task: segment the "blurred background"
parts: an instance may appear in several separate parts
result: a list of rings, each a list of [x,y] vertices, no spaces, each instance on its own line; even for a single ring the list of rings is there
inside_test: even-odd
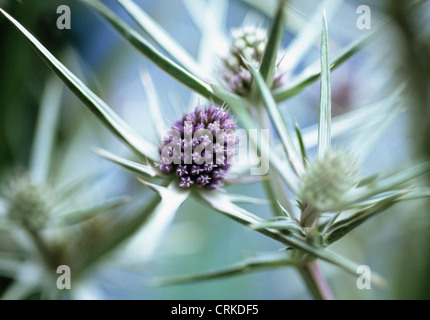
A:
[[[408,80],[407,110],[391,124],[386,133],[368,155],[363,173],[381,172],[386,173],[420,159],[430,160],[430,90],[430,4],[424,3],[415,11],[406,8],[406,1],[346,1],[334,1],[327,9],[331,52],[333,56],[343,47],[374,30],[388,13],[394,17],[368,46],[332,73],[333,107],[334,117],[384,98],[399,83]],[[141,257],[146,243],[135,242],[125,250],[111,254],[82,280],[74,297],[105,299],[306,299],[310,298],[297,272],[292,269],[271,270],[227,279],[160,288],[147,286],[147,280],[153,277],[187,274],[220,268],[238,262],[254,253],[275,251],[283,248],[279,244],[220,215],[192,199],[182,206],[173,224],[153,255]],[[157,143],[144,101],[146,97],[140,79],[140,70],[148,70],[153,80],[166,118],[170,123],[179,117],[177,110],[193,108],[189,91],[145,59],[114,31],[92,8],[79,1],[63,0],[0,0],[0,6],[21,23],[59,59],[142,135]],[[357,289],[355,278],[329,265],[321,265],[337,299],[430,299],[430,216],[428,201],[412,201],[397,205],[362,226],[334,245],[331,249],[373,269],[386,278],[389,284],[386,288]],[[0,16],[0,185],[28,166],[42,93],[52,73],[26,41],[4,18]],[[129,194],[138,203],[144,203],[151,191],[136,182],[134,176],[96,156],[91,150],[95,145],[132,158],[130,151],[123,147],[68,90],[64,89],[59,122],[57,128],[50,177],[54,183],[92,175],[92,188],[79,201]],[[195,57],[199,57],[202,34],[190,8],[194,1],[135,0],[139,5]],[[249,23],[267,25],[277,1],[241,0],[219,1],[226,5],[225,16],[219,16],[220,21],[225,21],[223,30],[227,40],[231,29]],[[319,83],[315,83],[281,105],[305,128],[316,123],[318,116]],[[306,24],[313,19],[320,0],[290,1],[291,18],[283,44],[286,48]],[[319,59],[320,18],[317,18],[313,34],[314,40],[290,75],[296,74]],[[58,5],[68,5],[71,10],[71,30],[59,30],[56,26]],[[371,10],[371,30],[357,28],[357,7],[366,4]],[[258,182],[228,189],[238,193],[264,197],[264,191]],[[113,1],[103,1],[131,25],[135,25],[118,4]],[[265,217],[271,216],[267,207],[246,205],[247,209]],[[0,291],[4,291],[12,282],[6,273],[0,279]],[[0,250],[10,250],[9,241],[1,240]],[[421,183],[428,185],[430,177],[423,177]],[[349,144],[346,136],[338,144]],[[6,239],[8,231],[3,231],[2,239]],[[83,245],[79,250],[90,250]]]

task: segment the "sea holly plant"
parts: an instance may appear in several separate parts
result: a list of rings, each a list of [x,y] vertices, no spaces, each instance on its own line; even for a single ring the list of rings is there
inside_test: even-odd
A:
[[[156,146],[129,126],[101,99],[55,57],[22,25],[2,9],[3,15],[20,31],[53,71],[103,124],[106,128],[134,151],[140,160],[132,161],[103,149],[96,149],[97,154],[137,175],[138,180],[156,193],[144,210],[147,222],[143,227],[150,236],[148,246],[156,246],[173,220],[181,205],[190,197],[194,197],[235,221],[280,243],[282,251],[261,255],[234,266],[201,274],[156,279],[156,284],[173,284],[221,278],[270,268],[293,267],[298,270],[312,296],[318,299],[330,299],[334,297],[319,267],[319,260],[332,264],[356,277],[359,264],[328,249],[331,244],[341,239],[361,224],[399,202],[430,196],[429,189],[417,187],[414,179],[429,172],[430,164],[418,163],[386,175],[361,176],[360,165],[374,140],[369,138],[363,143],[363,138],[371,130],[374,137],[379,136],[394,117],[404,110],[402,102],[403,88],[399,87],[380,102],[335,118],[331,114],[331,71],[358,51],[370,37],[365,38],[348,46],[330,60],[328,24],[325,13],[318,12],[322,20],[320,68],[316,73],[299,75],[290,81],[280,66],[288,57],[289,48],[281,51],[286,22],[286,1],[280,1],[268,31],[248,27],[234,31],[229,57],[220,58],[214,68],[204,67],[195,59],[147,14],[131,0],[116,0],[137,23],[147,36],[143,36],[123,21],[99,0],[84,0],[91,6],[134,47],[154,64],[199,96],[205,102],[188,107],[192,110],[184,115],[170,126],[164,121],[158,108],[157,96],[150,76],[143,71],[142,82],[148,97],[148,112],[153,118],[161,144]],[[318,127],[305,133],[296,122],[292,129],[290,116],[280,104],[317,80],[321,81]],[[236,204],[241,202],[262,203],[260,198],[230,193],[228,185],[255,182],[255,178],[263,184],[273,218],[265,219]],[[269,163],[269,172],[261,172],[251,164],[239,164],[235,162],[242,141],[236,133],[242,128],[250,146],[260,154],[260,160]],[[107,249],[136,231],[137,227],[130,224],[105,241]],[[359,138],[347,149],[334,146],[335,139],[350,130]],[[371,280],[377,285],[382,285],[384,279],[373,271]],[[250,134],[252,130],[269,132],[260,136]],[[311,156],[312,147],[317,147],[316,155]]]
[[[0,229],[2,236],[14,245],[6,246],[0,250],[0,275],[14,280],[1,295],[1,299],[22,299],[40,297],[46,299],[54,299],[64,296],[65,292],[60,290],[56,284],[57,270],[61,265],[73,270],[73,279],[79,281],[112,247],[103,238],[104,233],[109,234],[113,228],[126,228],[128,223],[117,223],[108,216],[112,214],[117,215],[116,208],[124,210],[124,206],[129,200],[128,195],[112,198],[102,198],[94,192],[95,178],[86,174],[76,175],[72,178],[62,172],[69,172],[71,166],[59,166],[56,162],[56,137],[63,98],[64,85],[52,76],[47,82],[42,99],[27,169],[18,168],[2,182],[0,204]],[[148,213],[139,209],[132,223],[133,227],[145,221]],[[82,245],[93,246],[94,250],[82,255]],[[91,201],[85,199],[88,194],[92,195]],[[101,233],[99,237],[94,236],[95,232]],[[118,237],[115,244],[121,243]],[[65,177],[59,179],[57,175]]]

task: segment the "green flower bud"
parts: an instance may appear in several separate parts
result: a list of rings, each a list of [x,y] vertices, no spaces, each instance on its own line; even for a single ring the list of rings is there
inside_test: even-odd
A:
[[[345,195],[357,182],[358,167],[356,161],[348,152],[332,150],[325,154],[323,158],[316,158],[307,168],[301,180],[301,195],[303,200],[313,206],[323,211],[336,211],[341,210],[346,202]]]
[[[38,230],[42,228],[46,225],[51,208],[47,195],[46,189],[42,186],[34,184],[28,176],[24,175],[14,179],[10,183],[5,194],[6,206],[6,211],[9,218],[14,221],[20,224],[24,227],[30,230]]]

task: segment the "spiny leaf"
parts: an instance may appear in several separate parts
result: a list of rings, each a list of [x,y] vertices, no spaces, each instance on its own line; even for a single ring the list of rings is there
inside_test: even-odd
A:
[[[267,157],[261,160],[269,161],[271,166],[274,168],[279,175],[290,188],[293,192],[297,193],[299,189],[298,187],[299,183],[297,176],[290,166],[286,165],[284,161],[275,153],[271,153],[269,157],[262,152],[261,151],[261,145],[270,146],[269,142],[262,134],[260,145],[253,135],[249,135],[251,142],[260,153],[261,155]],[[213,86],[214,90],[219,96],[223,98],[230,108],[238,118],[242,124],[244,128],[248,130],[252,129],[254,130],[260,127],[251,116],[247,110],[247,107],[244,101],[236,95],[214,85]]]
[[[134,30],[122,21],[109,9],[98,0],[83,0],[92,6],[128,41],[141,53],[147,58],[161,69],[181,83],[208,99],[213,101],[218,104],[224,103],[213,92],[209,85],[184,69],[163,55],[157,50],[145,39]]]
[[[325,0],[318,2],[318,6],[316,6],[311,17],[305,17],[305,22],[292,27],[294,28],[293,33],[295,35],[288,45],[285,51],[285,59],[283,59],[280,65],[281,68],[291,73],[295,71],[298,65],[303,61],[305,56],[309,51],[310,49],[314,47],[316,41],[320,36],[319,28],[315,27],[320,25],[321,17],[321,13],[325,8],[328,13],[328,21],[334,16],[336,16],[338,10],[343,4],[344,0]]]
[[[240,263],[217,270],[197,274],[166,278],[154,279],[151,283],[156,286],[176,285],[200,281],[214,280],[243,275],[249,273],[278,268],[295,265],[296,262],[292,259],[284,252],[280,253],[274,254],[268,254],[246,259],[246,260]]]
[[[288,127],[285,122],[284,118],[280,112],[271,94],[270,90],[267,86],[262,76],[257,69],[245,60],[244,61],[246,65],[252,74],[254,78],[256,84],[261,94],[266,107],[268,111],[272,121],[279,135],[286,154],[289,161],[292,167],[297,174],[301,174],[304,170],[303,164],[300,159],[294,144],[291,137]]]
[[[95,148],[94,151],[96,154],[114,163],[115,163],[128,170],[138,174],[153,177],[155,177],[157,174],[156,170],[152,167],[147,165],[143,165],[139,163],[122,158],[111,153],[105,150],[99,148]]]
[[[251,229],[252,228],[256,230],[265,228],[266,229],[273,229],[291,233],[292,232],[297,232],[303,236],[307,235],[306,234],[306,230],[302,227],[294,220],[288,217],[284,216],[282,217],[276,217],[269,219],[266,220],[260,223],[255,225],[251,225]]]
[[[395,113],[395,103],[402,91],[403,86],[400,86],[394,90],[386,97],[377,102],[366,105],[336,117],[332,119],[331,128],[331,134],[332,138],[343,137],[346,135],[353,135],[363,130],[363,133],[367,133],[373,126],[378,126],[383,119],[390,113]],[[318,142],[318,124],[302,129],[303,142],[306,148],[312,148],[317,146]]]
[[[141,137],[133,130],[111,109],[81,81],[53,56],[39,41],[18,22],[8,14],[4,10],[0,9],[3,14],[26,38],[41,57],[54,72],[85,105],[91,111],[97,116],[108,129],[140,154],[154,160],[158,159],[158,151],[156,147]]]
[[[321,71],[312,71],[306,70],[301,74],[294,78],[286,87],[280,88],[274,91],[274,99],[278,102],[283,101],[301,92],[301,91],[320,79],[321,77]],[[362,49],[369,42],[371,38],[375,36],[374,30],[371,35],[367,35],[352,43],[346,47],[341,50],[331,61],[330,66],[330,70],[332,71],[341,65],[345,62],[351,57]]]
[[[338,255],[326,249],[320,247],[298,235],[281,233],[280,231],[268,228],[266,228],[255,230],[282,243],[287,246],[308,254],[314,257],[319,258],[334,265],[355,276],[356,276],[356,271],[359,264],[355,263],[344,257]],[[242,208],[239,207],[230,202],[223,194],[211,192],[200,192],[197,196],[214,209],[234,220],[248,227],[264,222],[264,220]],[[372,275],[372,282],[377,285],[381,285],[383,281],[381,277],[373,272]]]
[[[299,145],[302,158],[303,162],[303,166],[306,167],[308,164],[308,158],[306,150],[306,146],[305,146],[301,130],[297,121],[296,119],[295,122],[295,129]]]
[[[52,76],[47,83],[43,94],[34,137],[31,154],[29,168],[30,176],[35,183],[45,183],[48,175],[52,149],[54,143],[56,126],[60,110],[63,88],[63,84]]]
[[[153,41],[154,41],[171,56],[174,60],[191,73],[197,76],[207,78],[205,75],[202,75],[201,69],[198,64],[192,56],[173,38],[155,21],[140,7],[134,2],[130,0],[116,0],[138,24]]]
[[[261,199],[250,196],[243,195],[239,194],[236,194],[228,193],[228,197],[229,197],[231,202],[238,203],[245,203],[256,204],[260,204],[265,205],[263,204],[268,204],[268,200],[266,199]]]
[[[285,4],[286,0],[280,0],[279,4],[272,27],[270,31],[268,39],[263,55],[259,69],[261,75],[268,87],[271,87],[272,82],[275,74],[277,63],[277,59],[279,50],[282,40],[284,34]]]
[[[389,198],[379,202],[366,209],[358,211],[346,218],[339,221],[335,223],[326,230],[324,237],[324,242],[327,246],[338,240],[346,235],[363,223],[369,219],[386,210],[394,204],[401,195],[400,193]]]
[[[353,189],[349,191],[345,198],[348,199],[349,204],[352,205],[355,203],[360,202],[388,191],[392,191],[396,188],[403,184],[410,182],[411,180],[426,174],[430,173],[430,163],[426,162],[407,167],[409,168],[396,171],[389,175],[376,180],[366,185]]]
[[[323,24],[321,40],[321,74],[320,97],[319,119],[318,126],[318,149],[317,147],[318,157],[323,158],[326,152],[330,151],[331,143],[331,97],[330,74],[328,39],[328,34],[326,16],[325,10],[323,16]]]
[[[80,264],[75,267],[75,272],[79,273],[87,269],[113,250],[118,247],[138,232],[142,228],[147,228],[147,225],[150,223],[153,213],[160,205],[162,198],[157,194],[149,199],[144,207],[137,210],[130,218],[122,220],[114,225],[115,232],[111,232],[109,237],[106,237],[102,243],[89,252],[89,254],[82,257]]]
[[[69,226],[77,224],[88,220],[98,215],[121,206],[128,202],[130,198],[128,197],[122,197],[117,199],[110,199],[106,201],[99,204],[95,204],[85,208],[74,210],[70,212],[63,214],[59,220],[59,226]]]
[[[166,132],[167,126],[165,119],[166,118],[162,115],[162,111],[154,83],[153,82],[149,73],[145,70],[141,69],[140,74],[141,81],[143,86],[146,97],[147,106],[152,119],[152,123],[153,123],[156,129],[157,135],[160,140],[164,133]]]

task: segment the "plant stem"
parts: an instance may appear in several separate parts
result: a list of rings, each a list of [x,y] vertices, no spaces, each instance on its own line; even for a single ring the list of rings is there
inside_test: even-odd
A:
[[[54,256],[53,252],[49,246],[41,236],[39,232],[27,228],[27,231],[30,236],[34,242],[34,243],[38,249],[42,257],[47,268],[50,269],[56,270],[58,266],[57,260]]]
[[[334,300],[334,297],[329,286],[324,277],[319,266],[317,261],[313,261],[311,262],[306,262],[303,266],[299,267],[299,271],[301,275],[305,282],[307,288],[312,295],[314,299],[321,300]]]
[[[305,262],[302,266],[298,267],[300,273],[309,291],[316,300],[333,300],[334,298],[329,286],[324,277],[316,260],[309,262]],[[287,203],[289,207],[288,201],[284,201],[284,199],[279,199],[279,197],[287,197],[286,190],[281,190],[274,180],[277,177],[269,173],[269,180],[263,182],[264,190],[271,203],[272,210],[275,215],[283,215],[279,213],[280,209],[277,203],[278,200],[281,203]],[[259,121],[261,128],[270,128],[270,117],[263,107],[260,104],[255,110],[258,116]],[[320,212],[317,210],[310,208],[310,211],[315,213],[310,214],[309,221],[307,221],[306,226],[310,226],[314,223]]]

